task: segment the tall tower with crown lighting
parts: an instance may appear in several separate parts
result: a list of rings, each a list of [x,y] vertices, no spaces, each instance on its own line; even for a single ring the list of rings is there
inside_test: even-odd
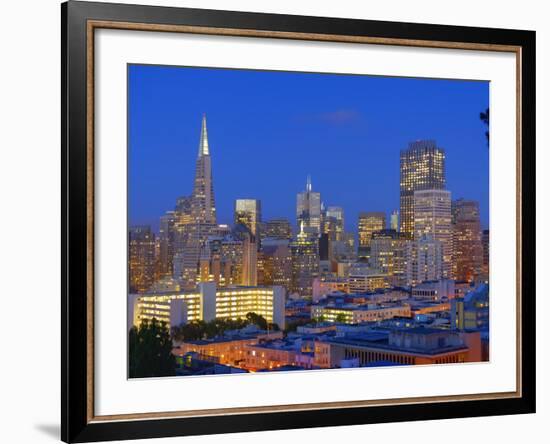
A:
[[[213,184],[211,159],[208,138],[206,116],[203,114],[199,147],[195,173],[194,185],[192,197],[192,213],[195,223],[216,225],[216,213]]]
[[[319,192],[314,192],[312,189],[311,177],[307,175],[306,190],[297,194],[297,224],[302,230],[304,232],[318,237],[321,230],[321,197]]]

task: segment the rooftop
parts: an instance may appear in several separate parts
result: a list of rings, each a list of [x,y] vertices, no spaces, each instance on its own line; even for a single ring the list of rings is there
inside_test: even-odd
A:
[[[364,333],[345,337],[336,337],[326,341],[330,343],[384,350],[433,356],[438,354],[464,350],[465,352],[468,348],[463,345],[455,345],[441,346],[429,348],[421,348],[412,346],[408,347],[402,347],[390,344],[388,339],[389,335],[380,333],[378,336],[370,336],[374,333]],[[431,334],[436,332],[440,334],[446,332],[443,330],[432,329],[419,327],[417,328],[402,329],[397,331],[413,333]]]

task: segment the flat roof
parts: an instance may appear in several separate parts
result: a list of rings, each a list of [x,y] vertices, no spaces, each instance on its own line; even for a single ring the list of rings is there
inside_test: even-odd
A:
[[[401,353],[410,353],[422,355],[427,355],[431,356],[451,352],[465,351],[469,349],[465,346],[457,346],[439,347],[427,350],[425,349],[399,347],[390,345],[386,340],[372,341],[374,340],[366,340],[359,336],[355,336],[351,337],[344,337],[342,338],[338,337],[330,339],[324,342],[340,345],[347,345],[366,348],[393,351]]]

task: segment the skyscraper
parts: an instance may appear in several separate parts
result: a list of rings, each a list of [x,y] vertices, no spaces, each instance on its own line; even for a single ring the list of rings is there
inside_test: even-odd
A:
[[[257,254],[258,250],[257,246],[256,239],[253,235],[247,234],[244,238],[243,244],[242,267],[242,285],[249,286],[257,286],[257,270],[258,258]]]
[[[390,217],[390,229],[394,230],[395,231],[399,231],[399,214],[398,210],[393,210]]]
[[[311,179],[308,175],[306,185],[306,190],[297,194],[297,224],[303,232],[319,236],[321,230],[321,198],[319,192],[313,192],[312,189]]]
[[[238,199],[235,201],[234,216],[234,224],[242,224],[246,226],[254,237],[259,240],[259,235],[261,219],[261,204],[260,200],[254,199]]]
[[[436,142],[432,140],[420,140],[422,141],[411,142],[408,149],[401,151],[400,156],[400,231],[412,237],[414,226],[414,215],[413,211],[414,203],[414,192],[418,190],[432,190],[445,189],[446,182],[445,173],[445,153],[443,149],[436,146]]]
[[[264,228],[262,232],[262,238],[285,239],[292,239],[292,228],[290,222],[286,219],[282,218],[280,219],[273,219],[269,220],[264,224]]]
[[[439,280],[444,277],[443,249],[443,245],[441,241],[435,240],[431,234],[422,236],[418,239],[407,241],[405,245],[405,286],[415,286],[425,281]]]
[[[155,264],[155,236],[150,226],[135,226],[130,228],[129,233],[129,281],[130,293],[142,293],[148,290],[154,282]]]
[[[189,224],[184,224],[182,228],[182,237],[185,241],[183,248],[178,251],[173,260],[178,263],[175,267],[174,277],[180,279],[184,288],[193,288],[197,282],[197,276],[201,251],[208,237],[217,228],[213,185],[212,168],[206,121],[206,116],[203,114],[198,154],[196,165],[193,191],[190,203],[191,220]]]
[[[482,272],[483,258],[483,253],[482,236],[480,223],[479,204],[477,201],[459,199],[452,202],[453,236],[453,268],[454,276],[456,280],[471,282],[480,276]]]
[[[344,226],[344,212],[343,208],[336,206],[329,206],[326,210],[323,215],[323,224],[322,231],[327,234],[330,241],[339,241],[343,240]]]
[[[302,222],[300,232],[297,236],[296,240],[290,244],[292,261],[292,280],[291,287],[293,292],[297,293],[301,296],[312,296],[312,291],[313,279],[319,275],[319,247],[317,235],[305,232],[304,229],[304,222]]]
[[[181,196],[176,199],[176,203],[175,210],[179,215],[189,215],[190,217],[192,210],[192,203],[193,199],[192,196]]]
[[[178,220],[177,212],[173,211],[168,211],[160,218],[159,235],[159,272],[161,276],[172,276],[173,270],[173,264],[175,241],[176,231],[175,227]]]
[[[333,241],[329,240],[329,255],[328,259],[333,261],[350,260],[357,260],[357,252],[355,244],[355,234],[351,232],[343,232],[340,240],[335,240]]]
[[[388,275],[388,279],[391,284],[395,286],[402,286],[406,285],[405,277],[406,269],[406,257],[405,255],[407,246],[411,241],[395,230],[391,229],[389,230],[385,229],[373,233],[370,245],[370,250],[369,264],[371,268]]]
[[[290,248],[288,239],[282,239],[266,238],[261,247],[262,278],[259,284],[268,286],[277,285],[283,286],[288,290],[290,286],[292,275],[291,259]]]
[[[441,242],[443,277],[450,278],[452,273],[452,237],[451,214],[451,193],[445,190],[436,189],[432,190],[423,190],[414,192],[414,204],[413,208],[414,214],[414,218],[413,231],[415,240],[420,240],[426,237],[436,241]]]
[[[192,211],[195,223],[204,224],[216,224],[216,213],[214,195],[211,159],[208,138],[206,119],[206,115],[203,115],[198,155],[196,163],[196,168],[192,198]]]
[[[371,243],[372,235],[375,231],[385,230],[386,226],[386,216],[384,212],[361,212],[359,215],[358,226],[359,248],[362,249],[369,248]]]

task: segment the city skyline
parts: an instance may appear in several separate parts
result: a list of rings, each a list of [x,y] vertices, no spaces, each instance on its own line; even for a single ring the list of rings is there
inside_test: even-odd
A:
[[[459,153],[444,146],[452,131],[438,139],[438,122],[428,121],[430,135],[410,142],[404,147],[380,150],[370,148],[370,127],[359,115],[333,114],[313,131],[302,121],[302,132],[289,137],[283,121],[291,109],[307,105],[296,88],[304,74],[276,73],[279,88],[287,81],[283,99],[269,102],[253,97],[260,111],[235,124],[248,130],[240,134],[242,143],[225,158],[232,136],[202,115],[199,140],[193,159],[181,164],[174,160],[182,145],[172,139],[175,133],[167,132],[172,148],[164,148],[167,138],[155,137],[157,147],[151,159],[139,149],[130,155],[130,196],[146,215],[159,203],[166,205],[158,211],[159,232],[131,220],[128,233],[129,376],[134,377],[219,374],[397,365],[446,364],[489,360],[489,233],[482,232],[480,194],[486,203],[488,170],[469,178],[489,152],[475,143]],[[317,88],[318,95],[342,98],[350,83],[381,82],[381,78],[305,75],[308,89]],[[154,114],[156,93],[143,103],[130,87],[130,123],[136,119],[132,112],[153,111],[151,119],[130,124],[131,142],[141,130],[165,124],[162,116]],[[268,127],[256,128],[257,115],[280,104],[282,112]],[[324,152],[322,142],[311,143],[311,138],[332,132],[340,138],[337,148]],[[216,103],[227,111],[218,122],[234,118],[240,105],[215,96]],[[392,127],[407,135],[410,122],[396,122],[392,114]],[[427,98],[421,103],[430,113],[415,112],[425,119],[436,119]],[[453,121],[452,128],[466,134],[464,118]],[[265,146],[275,142],[273,128],[277,128],[278,150],[266,151]],[[239,96],[244,102],[255,86],[251,81]],[[162,173],[152,182],[142,175],[160,168]],[[301,187],[293,177],[308,170]],[[463,114],[480,104],[470,98]],[[242,148],[254,143],[254,152],[244,156]],[[212,93],[198,90],[194,91],[207,101]],[[417,110],[410,104],[401,104],[410,115]],[[411,79],[390,79],[394,87],[404,80],[410,85]],[[265,72],[254,72],[253,77],[266,81]],[[140,135],[142,147],[150,146],[144,133]],[[460,173],[460,185],[453,185],[453,174]],[[222,134],[213,144],[211,133]],[[312,172],[320,175],[315,187]],[[251,72],[238,72],[246,80]],[[172,194],[172,202],[164,202],[164,197]],[[210,79],[213,91],[220,85]],[[450,98],[439,93],[439,102]],[[285,101],[291,92],[299,96]],[[136,197],[135,185],[143,190]],[[398,169],[397,178],[388,172]]]
[[[276,107],[282,100],[269,102],[278,109],[260,112],[274,115],[270,127],[264,120],[258,129],[258,113],[249,113],[239,124],[234,113],[221,114],[219,108],[228,106],[225,101],[238,93],[225,91],[217,106],[203,88],[197,88],[179,108],[175,102],[182,93],[177,87],[169,98],[165,89],[195,77],[194,86],[207,81],[212,85],[212,76],[221,80],[222,85],[251,85],[248,92],[242,92],[244,103],[259,86],[249,82],[251,75],[259,84],[267,80],[288,87],[285,98],[295,89],[312,82],[304,82],[304,77],[315,80],[308,90],[335,82],[339,85],[361,81],[370,90],[381,83],[392,82],[394,93],[408,89],[410,102],[420,94],[427,94],[423,103],[426,108],[435,100],[427,93],[437,91],[437,100],[443,101],[442,96],[460,96],[459,104],[463,102],[453,119],[446,108],[444,114],[455,123],[447,132],[449,138],[458,131],[466,132],[458,140],[475,139],[461,150],[454,141],[447,144],[436,124],[441,112],[416,110],[406,114],[420,114],[423,119],[432,118],[434,123],[422,123],[416,133],[437,142],[446,152],[447,186],[453,193],[453,199],[462,198],[479,201],[482,227],[488,227],[488,150],[479,114],[488,104],[488,85],[478,82],[289,73],[132,65],[129,70],[130,91],[129,114],[129,225],[150,225],[158,232],[159,218],[168,209],[172,208],[177,197],[191,194],[193,185],[192,174],[197,151],[202,112],[208,115],[209,142],[213,152],[212,165],[218,222],[232,224],[235,199],[260,199],[263,220],[285,217],[295,226],[295,196],[306,189],[306,177],[311,174],[313,191],[320,192],[325,206],[343,207],[347,231],[355,231],[360,211],[384,211],[389,221],[391,211],[399,209],[399,153],[414,139],[406,140],[407,129],[414,122],[404,122],[402,141],[392,149],[368,146],[379,138],[383,129],[396,123],[373,125],[366,122],[378,102],[371,100],[368,111],[353,106],[349,97],[338,100],[328,97],[326,107],[337,110],[307,114],[307,106],[292,107],[287,103],[288,116],[279,120],[285,111]],[[262,146],[273,147],[277,141],[259,134],[271,135],[279,127],[278,139],[284,134],[292,134],[276,153],[265,158],[261,156]],[[240,173],[233,168],[224,168],[232,154],[237,155],[244,168]],[[344,141],[325,156],[319,156],[338,136]],[[387,133],[385,144],[395,145],[396,135]],[[204,109],[198,112],[197,96],[202,96]],[[390,112],[386,109],[378,107],[381,119]],[[401,108],[395,110],[393,120],[402,115]],[[339,91],[344,97],[349,88],[343,87]],[[427,126],[436,128],[429,135]],[[256,158],[250,154],[256,146]],[[328,141],[318,141],[323,134]],[[236,72],[248,78],[235,77]]]

